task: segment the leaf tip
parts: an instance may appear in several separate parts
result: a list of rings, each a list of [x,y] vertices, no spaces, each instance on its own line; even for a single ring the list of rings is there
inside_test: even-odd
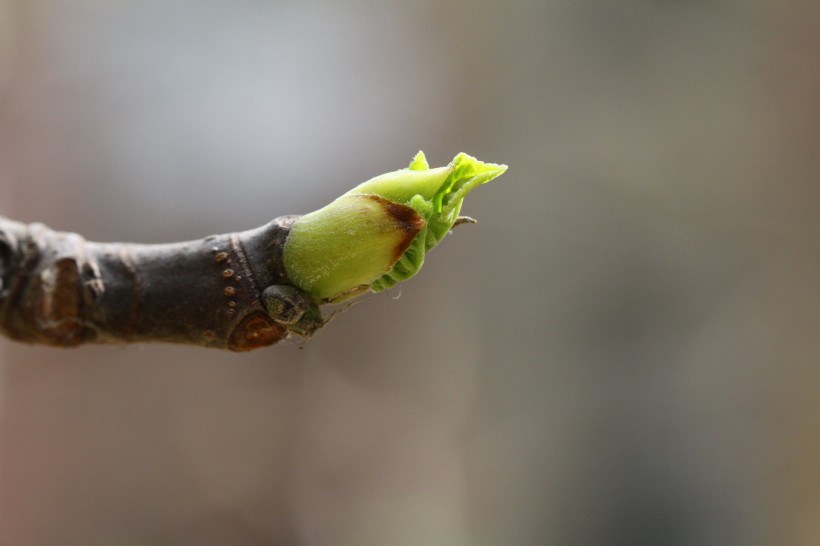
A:
[[[412,161],[409,166],[409,170],[429,170],[430,168],[425,156],[424,152],[420,150],[414,157]]]

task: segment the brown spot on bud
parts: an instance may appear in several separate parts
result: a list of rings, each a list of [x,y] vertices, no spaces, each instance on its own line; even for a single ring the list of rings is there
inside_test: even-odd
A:
[[[228,254],[225,252],[218,252],[215,256],[214,258],[215,262],[219,263],[223,262],[228,259]]]
[[[392,263],[398,261],[411,244],[420,230],[425,225],[425,221],[418,213],[415,209],[409,206],[397,203],[381,197],[373,195],[371,198],[382,204],[387,212],[394,221],[396,226],[403,236],[400,239],[394,248],[394,254]]]
[[[229,297],[235,295],[237,291],[236,292],[236,288],[229,286],[224,289],[224,295]]]
[[[222,273],[223,278],[225,278],[227,279],[233,276],[234,276],[234,271],[231,269],[225,269]]]
[[[396,220],[397,224],[403,232],[411,234],[414,236],[419,232],[424,225],[425,221],[412,207],[387,201],[386,208],[389,214]]]

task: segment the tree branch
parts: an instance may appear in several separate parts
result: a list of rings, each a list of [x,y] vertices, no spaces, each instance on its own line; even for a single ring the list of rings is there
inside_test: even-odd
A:
[[[163,341],[245,351],[273,344],[288,336],[289,332],[310,333],[321,324],[316,320],[297,329],[276,321],[267,312],[262,292],[269,286],[288,283],[282,257],[285,238],[297,216],[283,216],[260,228],[244,232],[211,236],[200,240],[170,244],[149,245],[88,242],[77,234],[54,231],[41,224],[26,225],[0,217],[0,328],[7,336],[21,341],[67,347],[88,343],[115,343],[139,341]]]
[[[26,225],[0,217],[0,332],[21,341],[67,347],[92,342],[164,341],[243,351],[271,345],[293,334],[309,337],[326,323],[318,307],[324,303],[337,303],[369,291],[380,291],[415,276],[427,255],[454,226],[476,221],[458,215],[466,194],[506,172],[507,166],[481,162],[466,154],[458,154],[448,166],[431,169],[420,151],[407,168],[375,177],[353,188],[325,207],[304,216],[283,216],[257,229],[174,244],[150,245],[88,242],[77,234],[54,231],[41,224]]]

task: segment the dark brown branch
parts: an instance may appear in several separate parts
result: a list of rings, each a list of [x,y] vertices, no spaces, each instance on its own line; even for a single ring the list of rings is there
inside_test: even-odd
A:
[[[26,225],[0,217],[0,331],[17,340],[65,347],[88,343],[116,343],[138,341],[161,341],[245,351],[275,343],[293,331],[310,334],[310,328],[303,325],[301,331],[269,316],[262,293],[268,286],[288,284],[282,260],[283,243],[296,216],[284,216],[258,229],[238,233],[211,236],[197,241],[157,245],[88,242],[77,234],[56,232],[41,224]]]

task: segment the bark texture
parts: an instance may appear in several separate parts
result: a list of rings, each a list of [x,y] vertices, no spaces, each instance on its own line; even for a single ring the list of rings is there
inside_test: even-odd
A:
[[[66,347],[89,343],[116,343],[140,341],[164,341],[243,351],[271,345],[289,335],[287,326],[273,320],[267,312],[262,296],[264,289],[272,285],[289,284],[282,260],[282,249],[290,227],[298,216],[283,216],[257,229],[236,233],[210,236],[200,240],[158,245],[89,242],[77,234],[54,231],[41,224],[22,224],[0,216],[0,330],[9,337],[20,341]]]

